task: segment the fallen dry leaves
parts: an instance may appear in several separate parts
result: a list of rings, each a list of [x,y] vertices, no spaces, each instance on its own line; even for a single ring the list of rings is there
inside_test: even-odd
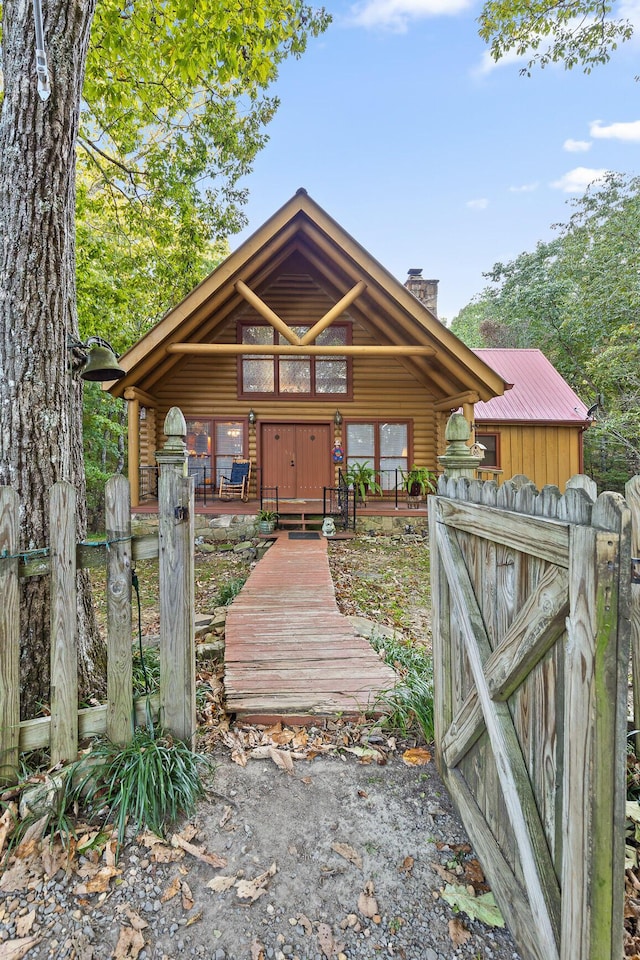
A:
[[[216,892],[224,892],[234,886],[237,881],[237,875],[231,876],[220,876],[213,878],[206,883],[206,887]]]
[[[139,930],[132,927],[121,927],[119,936],[113,956],[113,960],[136,960],[145,945],[144,938]]]
[[[169,885],[162,894],[160,898],[161,903],[166,903],[175,897],[181,889],[181,880],[179,876],[175,876]]]
[[[380,923],[381,919],[377,901],[374,896],[374,886],[373,881],[369,880],[365,885],[364,889],[360,894],[358,900],[358,909],[361,914],[368,919],[372,919],[374,923]]]
[[[0,945],[0,960],[22,960],[31,949],[41,941],[41,937],[34,936],[28,938],[10,941],[6,941]]]
[[[18,939],[25,938],[30,932],[36,917],[36,910],[32,909],[30,912],[23,916],[17,918],[16,923],[16,935]]]
[[[0,857],[2,857],[7,839],[13,831],[18,815],[18,808],[16,802],[9,802],[0,819]]]
[[[400,872],[404,872],[406,876],[410,876],[412,872],[415,862],[414,858],[408,854],[403,860],[403,862],[399,865],[398,870]]]
[[[173,834],[171,838],[171,846],[182,849],[197,859],[215,868],[221,868],[227,865],[227,860],[214,853],[210,853],[202,848],[196,846],[185,839],[183,835],[179,834]]]
[[[361,855],[349,844],[339,842],[335,842],[330,845],[332,850],[354,865],[359,869],[362,869],[363,864]]]
[[[251,960],[265,960],[265,949],[263,945],[257,940],[253,940],[251,947]]]
[[[383,734],[378,729],[369,740],[372,731],[362,723],[364,718],[323,720],[318,727],[287,726],[280,722],[270,725],[236,724],[232,730],[226,721],[208,730],[203,739],[211,746],[220,741],[229,748],[231,759],[241,767],[245,767],[250,760],[268,759],[285,772],[290,774],[294,772],[295,761],[311,760],[320,755],[352,754],[363,764],[375,763],[383,766],[391,755],[398,750],[397,738]]]
[[[78,884],[73,890],[74,896],[84,896],[90,894],[106,892],[109,888],[110,882],[113,878],[120,875],[122,871],[112,866],[105,866],[95,871],[91,871],[91,876],[86,882]],[[84,865],[80,872],[85,872],[88,865]]]
[[[247,899],[253,902],[263,895],[266,891],[266,887],[269,880],[277,871],[276,863],[274,862],[268,870],[251,880],[239,879],[235,885],[238,898],[243,899]]]
[[[462,921],[458,918],[452,918],[448,924],[449,934],[452,941],[456,946],[460,946],[467,942],[471,937],[471,933]]]
[[[218,876],[206,882],[206,887],[216,893],[223,893],[235,887],[238,898],[254,902],[266,892],[267,885],[270,878],[276,874],[277,870],[275,861],[266,871],[252,879],[246,879],[241,875]]]
[[[317,933],[318,944],[322,953],[329,960],[334,957],[339,957],[343,952],[344,944],[337,941],[334,937],[333,931],[330,925],[319,921]]]
[[[420,747],[406,749],[401,756],[404,763],[410,766],[416,766],[425,765],[431,761],[432,757],[431,753],[424,748]]]

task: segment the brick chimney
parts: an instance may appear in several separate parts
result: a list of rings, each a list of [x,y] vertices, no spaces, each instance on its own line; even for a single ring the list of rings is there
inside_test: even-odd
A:
[[[438,280],[432,279],[424,279],[422,276],[422,268],[410,268],[408,271],[408,276],[404,286],[419,300],[437,317]]]

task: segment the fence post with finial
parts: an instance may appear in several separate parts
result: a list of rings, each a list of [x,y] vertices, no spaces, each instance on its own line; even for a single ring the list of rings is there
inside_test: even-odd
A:
[[[453,412],[449,418],[445,432],[445,438],[448,444],[445,454],[438,457],[439,463],[443,466],[445,478],[462,478],[475,479],[478,466],[481,462],[481,458],[473,456],[467,443],[471,435],[471,430],[468,422],[462,413]]]
[[[165,419],[164,431],[167,438],[163,448],[155,453],[159,467],[158,495],[159,501],[159,577],[160,599],[160,721],[164,728],[178,738],[192,745],[196,730],[195,668],[194,541],[194,491],[193,478],[187,477],[186,421],[180,409],[172,406]]]

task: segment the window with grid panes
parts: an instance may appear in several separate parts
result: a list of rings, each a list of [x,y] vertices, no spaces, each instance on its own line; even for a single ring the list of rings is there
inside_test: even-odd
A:
[[[308,397],[343,397],[349,392],[350,362],[346,356],[276,356],[251,354],[243,356],[241,361],[239,394],[265,394],[278,397],[289,397],[293,395]],[[241,329],[241,343],[255,345],[287,344],[288,340],[268,325],[257,325],[242,324]],[[344,324],[334,324],[319,334],[315,341],[315,346],[343,346],[349,343],[349,327]],[[292,330],[301,338],[307,331],[309,326],[293,326]]]
[[[374,421],[376,422],[347,423],[345,429],[347,466],[354,463],[369,463],[379,474],[379,481],[383,490],[392,490],[403,481],[401,471],[408,471],[408,440],[409,428],[407,422]]]

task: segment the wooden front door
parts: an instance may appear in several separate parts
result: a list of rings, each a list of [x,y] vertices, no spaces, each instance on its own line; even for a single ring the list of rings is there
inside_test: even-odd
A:
[[[261,428],[261,450],[262,484],[266,487],[278,487],[278,494],[281,499],[322,499],[323,487],[332,485],[331,430],[329,424],[263,424]]]

